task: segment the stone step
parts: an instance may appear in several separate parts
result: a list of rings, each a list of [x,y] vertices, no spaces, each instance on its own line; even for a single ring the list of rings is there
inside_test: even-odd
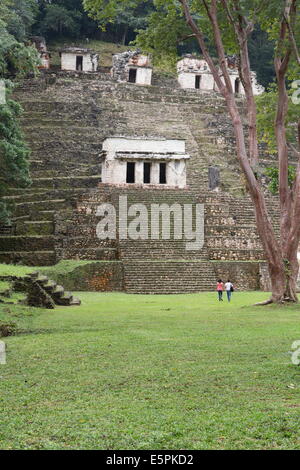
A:
[[[59,140],[54,137],[46,139],[33,141],[29,144],[35,159],[37,154],[47,155],[47,159],[52,156],[50,155],[59,156],[66,151],[72,152],[74,154],[74,158],[76,158],[76,150],[80,159],[83,152],[89,152],[93,153],[97,152],[101,152],[102,148],[102,143],[99,141],[102,139],[97,139],[96,144],[92,141],[88,140],[81,142],[79,146],[77,141],[75,141],[65,137],[64,140]]]
[[[95,141],[99,140],[99,130],[102,134],[105,127],[104,125],[100,129],[88,127],[75,127],[62,129],[61,127],[56,128],[38,128],[38,136],[36,128],[27,128],[23,129],[27,141],[38,141],[42,140],[44,143],[55,138],[58,142],[61,139],[71,139],[75,142],[80,142],[84,139],[90,139]],[[107,130],[109,127],[107,124]]]
[[[265,259],[264,251],[260,249],[244,249],[246,250],[238,249],[227,249],[221,248],[223,249],[214,248],[216,249],[209,249],[209,260],[232,261],[260,261]]]
[[[35,278],[35,281],[42,285],[42,286],[46,286],[44,285],[48,284],[48,277],[44,275],[37,275],[39,276]]]
[[[41,292],[42,296],[46,297],[50,300],[52,305],[51,308],[53,308],[55,304],[58,305],[65,306],[76,305],[80,305],[81,301],[77,298],[74,298],[70,292],[65,292],[63,286],[57,285],[55,281],[49,280],[47,276],[42,275],[38,272],[35,272],[28,275],[25,279],[39,284],[41,288]]]
[[[69,207],[68,202],[64,199],[50,199],[48,200],[42,200],[30,202],[18,203],[15,205],[15,209],[13,215],[15,217],[21,216],[25,213],[36,213],[41,211],[52,210],[56,210]]]
[[[30,169],[30,175],[33,180],[45,178],[54,180],[56,182],[61,178],[61,174],[68,174],[72,175],[72,178],[92,178],[96,175],[101,175],[101,167],[99,164],[93,165],[85,165],[81,167],[77,167],[75,164],[69,165],[65,161],[58,164],[53,165],[46,162],[43,164],[44,168],[39,170],[37,169],[37,165],[33,165],[34,169]],[[57,188],[57,183],[53,186]]]
[[[101,175],[95,175],[91,176],[83,176],[65,177],[49,178],[45,178],[33,179],[31,188],[41,188],[41,187],[45,188],[64,189],[69,187],[79,189],[89,188],[96,187],[101,181]]]
[[[40,119],[29,118],[27,112],[27,118],[26,116],[19,120],[24,131],[29,131],[37,128],[42,130],[57,129],[79,129],[80,127],[93,130],[99,127],[99,122],[96,120],[85,120],[84,118],[78,119],[73,118],[65,119],[62,117],[57,115],[53,115],[52,119],[46,116]]]
[[[57,305],[66,306],[70,305],[73,300],[73,295],[69,293],[64,292],[63,296],[59,297],[55,297],[55,302],[56,300]]]
[[[39,201],[45,196],[45,191],[37,190],[34,191],[30,188],[19,190],[16,188],[11,188],[11,191],[10,189],[8,195],[3,197],[4,200],[8,203],[19,203]]]
[[[0,252],[8,252],[15,251],[19,252],[26,251],[24,252],[45,251],[49,251],[49,247],[50,248],[54,246],[54,241],[53,237],[49,236],[35,236],[37,235],[30,236],[23,235],[19,236],[0,236]]]
[[[18,223],[17,222],[16,231],[16,235],[53,235],[54,233],[54,225],[53,221],[44,221],[38,220],[36,221],[26,221]]]
[[[6,252],[4,251],[0,251],[0,263],[11,264],[21,264],[29,266],[50,266],[56,264],[57,260],[55,251],[10,251]]]
[[[68,246],[68,239],[63,248],[56,247],[56,251],[59,257],[65,259],[75,259],[96,261],[97,260],[104,261],[102,260],[110,261],[114,261],[119,259],[119,253],[117,248],[112,248],[108,247],[102,248],[101,247],[97,248],[92,248],[89,246],[85,248],[80,246],[81,245],[75,246]]]
[[[56,284],[55,289],[52,293],[53,298],[58,299],[62,297],[63,297],[64,293],[64,289],[63,286],[59,285],[57,285]]]
[[[56,282],[49,280],[48,281],[46,285],[45,283],[43,287],[47,292],[52,293],[54,292],[57,285]]]
[[[40,222],[45,221],[43,222],[53,223],[54,217],[54,216],[56,212],[55,210],[46,210],[44,211],[39,211],[36,213],[32,213],[31,216],[31,221],[34,222]]]
[[[73,296],[73,297],[69,304],[71,306],[81,305],[81,302],[79,298]]]
[[[139,261],[134,263],[124,262],[124,272],[125,290],[129,293],[160,294],[182,293],[215,290],[216,277],[211,263],[191,262],[186,261],[184,262],[167,260],[169,261],[154,262],[148,259],[144,262]]]
[[[92,163],[96,164],[99,163],[99,154],[102,148],[102,144],[98,144],[90,148],[90,150],[83,150],[82,148],[72,149],[72,147],[68,147],[64,146],[63,149],[57,148],[57,144],[55,147],[51,145],[49,149],[43,149],[43,152],[36,150],[31,150],[31,155],[29,159],[30,162],[34,162],[37,166],[37,170],[41,170],[41,164],[50,163],[58,165],[62,163],[59,159],[61,156],[63,150],[64,160],[68,166],[84,166],[89,165]]]

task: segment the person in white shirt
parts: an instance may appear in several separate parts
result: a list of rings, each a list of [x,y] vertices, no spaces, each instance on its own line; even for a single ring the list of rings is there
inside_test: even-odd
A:
[[[234,288],[233,289],[233,284],[232,284],[229,279],[225,284],[225,288],[227,295],[228,302],[232,301],[231,300],[232,293]]]

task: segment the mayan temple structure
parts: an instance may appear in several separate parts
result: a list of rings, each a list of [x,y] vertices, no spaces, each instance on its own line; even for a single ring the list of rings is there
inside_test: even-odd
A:
[[[217,91],[205,61],[188,56],[178,63],[178,79],[163,79],[152,73],[151,59],[136,51],[114,55],[111,74],[96,71],[99,58],[91,51],[72,48],[61,51],[63,70],[45,70],[38,79],[27,79],[13,94],[23,107],[22,127],[31,150],[31,166],[32,186],[26,190],[11,190],[6,199],[14,205],[12,227],[2,227],[0,261],[42,266],[54,264],[62,259],[100,260],[102,265],[99,275],[99,290],[122,290],[129,293],[175,293],[214,290],[217,277],[238,280],[240,289],[268,288],[268,279],[263,250],[256,230],[254,213],[236,158],[233,131],[224,100]],[[120,196],[124,202],[126,197],[127,205],[142,204],[151,211],[151,205],[204,205],[204,243],[201,249],[186,249],[186,240],[159,236],[146,238],[135,240],[119,236],[123,229],[119,210]],[[101,240],[97,235],[98,206],[105,203],[116,207],[117,226],[116,239]],[[235,67],[229,63],[233,82],[241,109],[245,107],[243,92]],[[274,219],[278,208],[278,199],[270,194],[266,198]],[[273,158],[266,155],[261,164],[269,167]],[[256,93],[262,92],[253,74],[253,86]],[[172,216],[171,236],[176,221]]]

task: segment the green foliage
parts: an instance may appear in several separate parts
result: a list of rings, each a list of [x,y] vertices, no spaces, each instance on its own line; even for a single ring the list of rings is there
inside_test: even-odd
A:
[[[5,85],[6,91],[6,102],[0,106],[0,224],[8,223],[10,214],[3,197],[7,192],[8,187],[25,187],[30,184],[28,158],[29,150],[24,141],[18,121],[22,111],[21,106],[10,98],[12,83],[4,78],[20,78],[25,77],[30,73],[36,74],[39,61],[38,54],[35,48],[30,47],[24,42],[34,21],[37,10],[36,0],[3,0],[0,7],[0,78]]]
[[[37,51],[33,48],[28,46],[23,42],[29,33],[30,27],[34,19],[34,12],[36,8],[36,3],[32,0],[4,0],[0,8],[0,77],[23,77],[31,72],[35,72],[39,61]]]
[[[10,34],[14,36],[17,41],[22,41],[26,40],[29,31],[31,27],[35,21],[36,16],[38,12],[38,6],[35,0],[10,0],[10,2],[7,2],[10,12],[7,22],[7,29]]]
[[[275,77],[274,64],[274,41],[272,41],[268,38],[268,34],[264,31],[257,25],[249,39],[249,53],[251,68],[256,72],[258,81],[260,84],[266,88],[273,82]]]
[[[269,184],[268,186],[271,193],[275,195],[278,194],[279,188],[279,171],[277,167],[270,167],[265,170],[266,177],[267,175],[270,180]],[[292,188],[294,182],[296,177],[296,169],[293,165],[289,165],[288,170],[288,177],[289,187]]]
[[[93,2],[83,0],[83,5],[86,12],[100,25],[102,37],[106,36],[110,40],[115,40],[115,42],[128,43],[129,40],[134,40],[136,36],[135,31],[147,27],[149,15],[154,10],[153,0],[129,0],[125,2],[123,1],[107,1],[98,2],[97,5],[93,5]]]
[[[69,35],[74,37],[79,36],[80,32],[80,21],[82,17],[81,12],[77,11],[73,11],[69,10],[63,6],[55,4],[51,4],[46,7],[45,12],[45,16],[41,24],[40,29],[43,35],[51,32],[56,33],[61,36],[64,35]]]
[[[278,95],[277,85],[274,82],[269,88],[267,92],[256,97],[257,111],[257,121],[259,138],[262,143],[266,144],[266,149],[268,153],[273,155],[277,153],[277,145],[275,133],[275,121],[277,109]],[[287,137],[289,141],[295,144],[297,141],[297,126],[294,125],[299,119],[299,105],[293,103],[292,96],[295,91],[290,84],[288,91],[289,96],[288,109],[286,120],[286,127]]]
[[[0,105],[0,173],[1,177],[0,184],[0,198],[4,196],[7,192],[8,187],[27,187],[30,183],[28,158],[30,152],[24,141],[24,138],[21,132],[18,120],[22,112],[21,106],[16,102],[8,98],[10,92],[8,89],[7,94],[6,104]],[[9,214],[4,201],[0,201],[0,223],[7,223],[9,220]]]
[[[177,42],[178,38],[186,36],[190,32],[182,20],[180,8],[173,5],[166,5],[162,5],[162,6],[151,14],[149,18],[147,30],[139,30],[136,43],[141,48],[150,52],[156,52],[158,59],[159,60],[162,53],[170,56],[171,57],[177,57]]]
[[[72,38],[85,37],[95,37],[98,28],[96,23],[88,17],[83,8],[82,1],[80,0],[51,0],[51,2],[46,0],[38,0],[38,6],[39,8],[35,23],[32,29],[33,34],[44,35],[49,40],[55,40],[58,36]]]
[[[191,39],[186,47],[182,40],[192,33],[183,16],[181,4],[177,1],[171,0],[152,0],[148,8],[148,17],[146,27],[141,28],[136,27],[137,37],[134,43],[144,50],[152,53],[155,51],[154,60],[159,63],[165,55],[174,64],[179,51],[186,52],[200,52],[198,42]],[[274,45],[268,38],[267,32],[262,29],[258,24],[249,40],[249,50],[252,67],[257,72],[259,82],[266,87],[274,77],[273,65]],[[83,0],[84,7],[91,17],[98,21],[102,28],[106,29],[108,24],[117,23],[120,10],[129,16],[146,2],[139,0]],[[198,23],[205,35],[208,49],[215,55],[211,26],[202,1],[190,0],[190,5],[194,20]],[[219,18],[223,42],[227,55],[238,54],[238,47],[234,32],[221,5],[218,6],[220,11]],[[254,16],[254,12],[261,2],[257,0],[239,2],[242,13],[247,15],[250,19]],[[268,14],[272,13],[272,8],[267,7]]]

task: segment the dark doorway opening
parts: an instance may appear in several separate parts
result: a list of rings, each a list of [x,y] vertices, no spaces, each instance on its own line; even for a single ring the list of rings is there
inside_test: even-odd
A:
[[[240,93],[240,80],[237,78],[235,81],[235,93],[238,94]]]
[[[166,176],[166,163],[160,163],[159,179],[159,183],[161,184],[165,184],[167,183]]]
[[[210,190],[214,190],[219,187],[220,183],[220,171],[218,167],[216,167],[210,166],[208,170],[209,170],[209,174],[208,172],[209,178],[209,188]]]
[[[83,69],[83,56],[76,56],[76,70],[78,71],[82,71]]]
[[[135,69],[130,69],[129,72],[129,82],[132,83],[136,83],[137,74],[137,70]]]
[[[144,162],[144,171],[143,180],[144,184],[150,184],[151,178],[151,163],[147,162]]]
[[[126,183],[135,183],[135,163],[133,162],[127,162],[127,170],[126,179]]]
[[[197,75],[195,78],[195,87],[196,89],[200,89],[201,77],[201,75]]]

